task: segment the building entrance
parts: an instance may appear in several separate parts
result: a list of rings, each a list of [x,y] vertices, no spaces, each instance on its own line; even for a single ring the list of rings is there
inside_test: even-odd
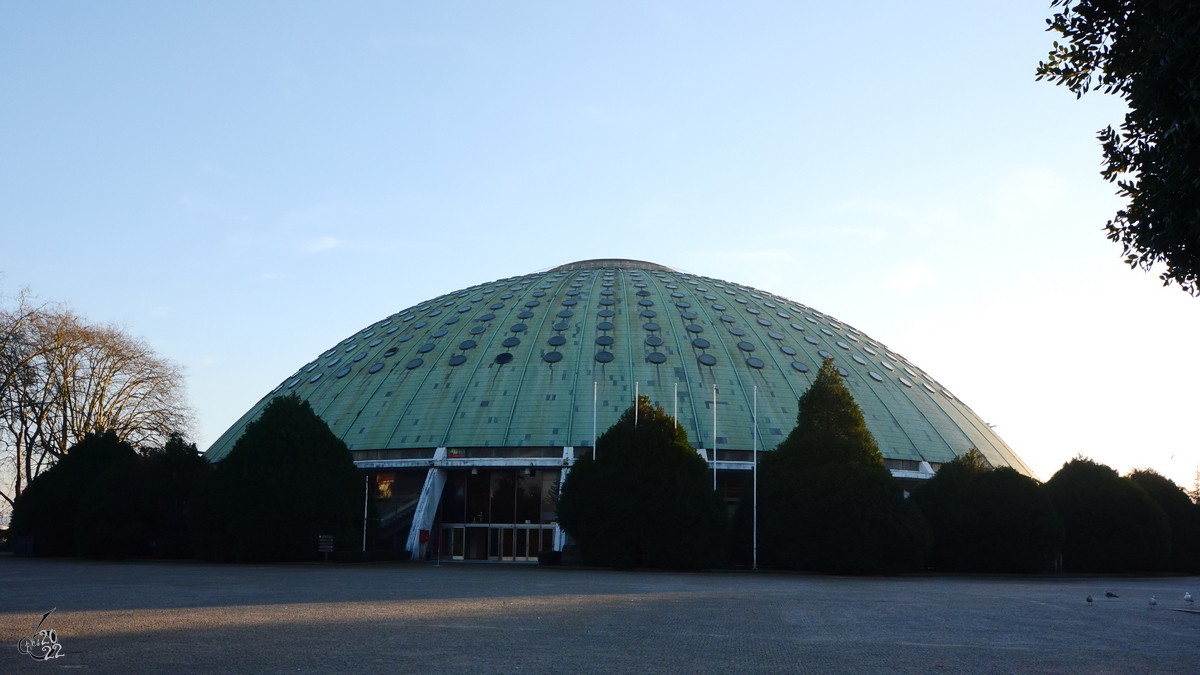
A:
[[[441,533],[442,550],[446,552],[452,560],[486,560],[508,562],[537,561],[539,552],[554,549],[555,526],[551,525],[526,524],[504,525],[443,525]]]
[[[456,525],[442,527],[442,550],[450,553],[450,558],[454,560],[487,560],[487,551],[488,531],[486,526]]]
[[[536,561],[539,553],[544,550],[553,550],[554,526],[524,525],[500,526],[491,528],[489,559],[501,561]]]
[[[453,560],[536,561],[540,552],[554,549],[556,529],[555,525],[560,475],[559,469],[476,469],[449,471],[440,507],[440,535],[439,540],[441,556]]]

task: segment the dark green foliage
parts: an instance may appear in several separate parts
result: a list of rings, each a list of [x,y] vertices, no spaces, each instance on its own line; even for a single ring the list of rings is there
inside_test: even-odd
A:
[[[70,448],[59,462],[32,481],[15,503],[10,529],[13,537],[32,536],[34,556],[68,556],[77,554],[77,540],[88,541],[92,535],[89,529],[95,522],[91,514],[85,514],[82,525],[84,529],[78,532],[76,528],[81,515],[81,507],[85,502],[94,503],[96,493],[104,491],[104,486],[123,481],[120,476],[128,472],[137,459],[136,451],[110,431],[99,434],[87,434],[82,441]],[[129,536],[129,532],[112,532],[113,536]]]
[[[677,569],[714,567],[725,563],[728,527],[726,509],[711,487],[711,477],[706,464],[689,445],[687,435],[662,408],[653,408],[648,397],[639,397],[636,428],[632,405],[598,440],[597,457],[578,459],[565,480],[557,513],[562,527],[574,538],[584,559],[592,564],[626,568],[638,565]]]
[[[913,497],[930,526],[934,542],[929,561],[930,567],[949,571],[1030,573],[1051,570],[1056,555],[1061,549],[1064,534],[1062,522],[1037,482],[1009,467],[991,468],[977,450],[972,450],[942,466],[934,478],[917,490]]]
[[[151,504],[147,497],[150,490],[144,479],[144,468],[139,457],[135,456],[112,464],[95,479],[81,498],[75,526],[76,554],[96,558],[148,557],[150,553],[150,533],[147,522],[154,516],[148,509]]]
[[[163,449],[148,449],[141,455],[111,432],[99,435],[90,435],[69,450],[63,460],[35,480],[24,495],[19,525],[34,537],[35,555],[78,555],[98,558],[117,557],[187,557],[190,553],[189,513],[195,496],[211,468],[193,446],[174,434]]]
[[[77,554],[97,558],[154,557],[181,558],[191,555],[191,537],[189,516],[200,490],[211,469],[193,444],[187,443],[180,435],[172,434],[164,448],[146,450],[132,461],[115,463],[97,478],[81,500],[76,526]]]
[[[1200,573],[1200,507],[1194,503],[1188,493],[1169,479],[1150,469],[1140,469],[1129,474],[1129,479],[1142,488],[1167,516],[1171,532],[1171,554],[1166,566],[1170,571]]]
[[[192,553],[191,528],[194,512],[199,506],[198,501],[214,467],[198,451],[195,445],[186,443],[180,438],[173,435],[160,454],[150,457],[155,461],[153,468],[154,484],[160,486],[155,506],[158,515],[154,554],[164,557],[177,558],[189,557]]]
[[[1187,292],[1200,296],[1200,3],[1190,0],[1053,0],[1051,6],[1061,8],[1048,23],[1062,38],[1038,68],[1036,77],[1063,85],[1079,96],[1094,88],[1120,96],[1130,108],[1118,132],[1110,126],[1100,132],[1106,164],[1101,175],[1118,185],[1118,194],[1130,201],[1107,225],[1108,239],[1122,243],[1128,264],[1146,269],[1164,262],[1163,284],[1177,283]]]
[[[812,386],[800,398],[797,426],[774,452],[766,453],[760,461],[759,520],[760,562],[770,566],[856,574],[895,573],[921,566],[928,546],[928,528],[916,506],[905,499],[902,488],[891,475],[856,403],[830,360],[826,360]]]
[[[1131,479],[1121,477],[1110,467],[1079,457],[1068,462],[1043,486],[1064,524],[1063,569],[1074,572],[1144,572],[1160,569],[1167,561],[1170,551],[1170,530],[1167,517],[1149,495]]]
[[[196,553],[207,559],[255,562],[317,558],[317,535],[333,534],[336,549],[360,548],[364,476],[354,465],[348,449],[303,400],[290,396],[274,399],[255,422],[251,423],[226,457],[217,464],[204,495],[202,508],[196,511]]]
[[[731,521],[731,550],[730,555],[732,564],[736,566],[749,567],[753,564],[754,558],[754,476],[752,472],[747,472],[743,479],[740,499]]]
[[[858,464],[884,467],[883,458],[876,441],[866,425],[862,412],[836,370],[831,359],[826,359],[813,384],[799,399],[797,425],[778,448],[796,452],[812,465]]]

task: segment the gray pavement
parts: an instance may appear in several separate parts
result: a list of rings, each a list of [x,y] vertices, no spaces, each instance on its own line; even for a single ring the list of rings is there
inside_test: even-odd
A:
[[[775,573],[670,573],[542,568],[526,565],[388,563],[367,565],[230,565],[18,559],[0,556],[0,673],[92,672],[101,673],[618,673],[622,672],[1011,673],[1200,673],[1200,614],[1182,613],[1184,590],[1200,596],[1200,577],[1065,578],[914,576],[895,578],[855,578]],[[18,653],[17,642],[52,607],[58,607],[43,627],[56,630],[64,657],[40,663]],[[1119,593],[1120,599],[1103,599],[1106,588]],[[1090,608],[1083,600],[1090,593],[1097,600]]]

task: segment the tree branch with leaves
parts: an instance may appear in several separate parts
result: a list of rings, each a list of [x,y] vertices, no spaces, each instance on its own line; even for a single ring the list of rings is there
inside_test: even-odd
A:
[[[1107,238],[1122,245],[1127,264],[1148,271],[1159,263],[1165,266],[1160,276],[1165,285],[1177,284],[1192,296],[1200,295],[1200,4],[1194,0],[1053,0],[1054,16],[1047,20],[1048,30],[1062,36],[1037,69],[1037,77],[1067,88],[1079,97],[1093,89],[1121,97],[1130,108],[1118,130],[1109,125],[1098,133],[1106,163],[1101,173],[1128,202],[1106,225]]]

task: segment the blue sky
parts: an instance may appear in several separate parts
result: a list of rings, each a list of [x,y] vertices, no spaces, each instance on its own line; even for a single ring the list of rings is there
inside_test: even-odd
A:
[[[1126,267],[1101,230],[1120,203],[1098,173],[1102,156],[1094,132],[1122,116],[1121,102],[1095,94],[1082,99],[1032,78],[1053,37],[1043,31],[1049,2],[1002,3],[707,3],[693,2],[515,3],[7,3],[0,8],[0,292],[27,286],[98,321],[116,321],[186,368],[198,442],[204,448],[266,391],[335,341],[374,320],[442,292],[585,258],[631,257],[770,289],[850,322],[916,362],[977,411],[1045,479],[1078,452],[1119,468],[1152,466],[1190,487],[1200,452],[1194,431],[1200,302]]]

